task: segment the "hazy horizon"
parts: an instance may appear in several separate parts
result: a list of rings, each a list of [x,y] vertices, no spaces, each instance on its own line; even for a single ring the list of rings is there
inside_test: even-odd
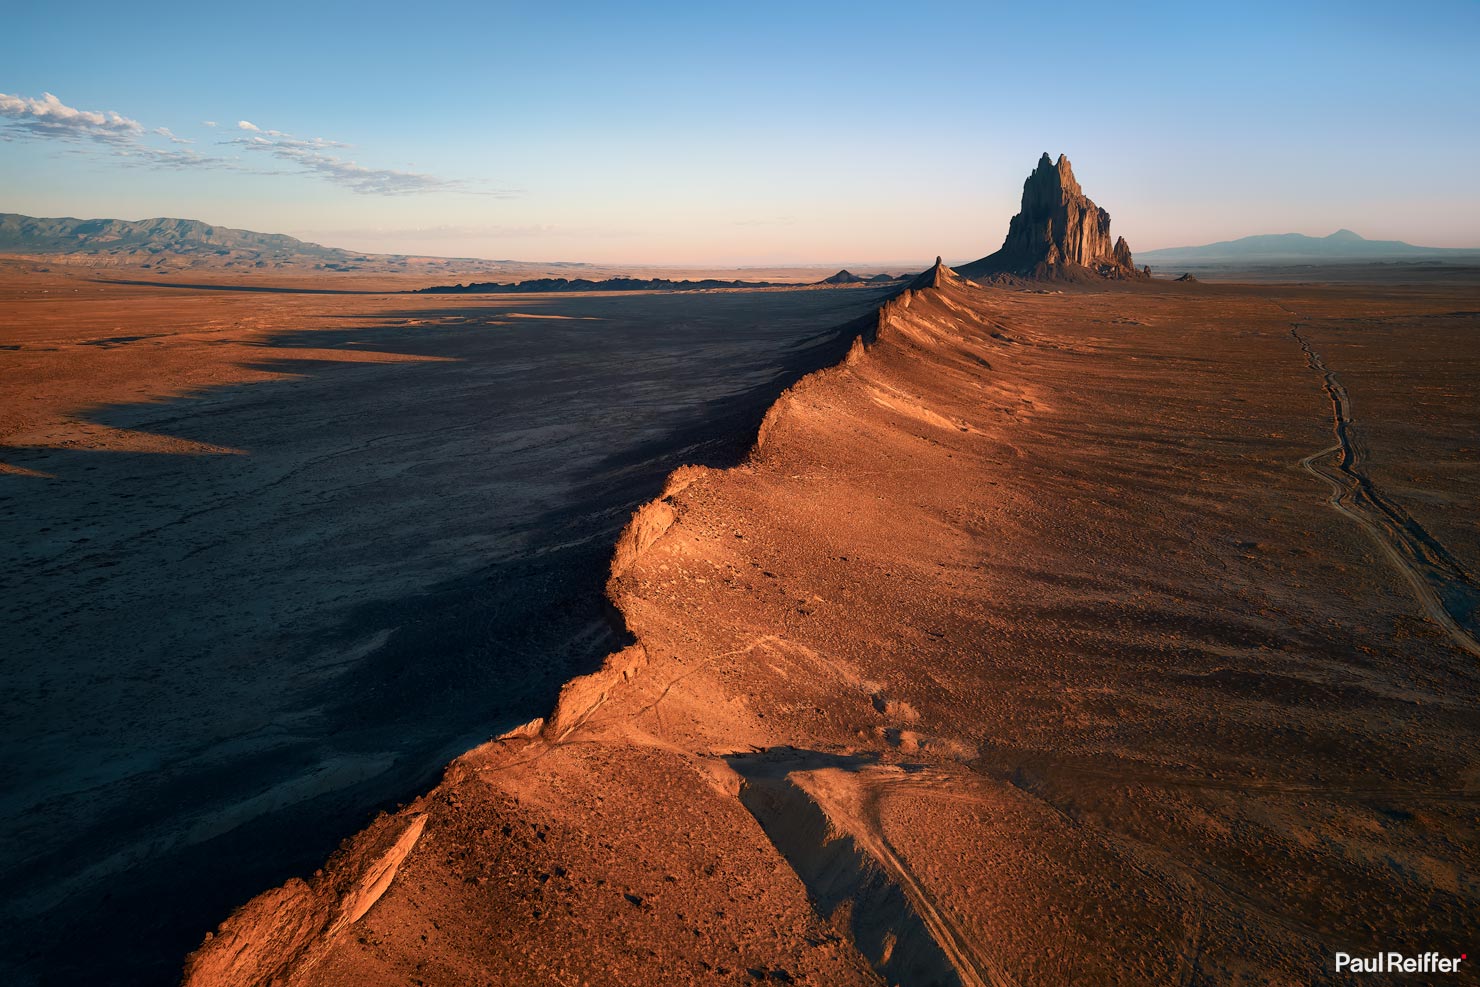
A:
[[[588,261],[580,257],[501,257],[398,250],[386,251],[352,246],[357,236],[352,230],[339,237],[331,231],[318,238],[301,231],[243,230],[247,232],[271,235],[285,233],[317,246],[374,254],[384,254],[452,260],[509,261],[525,264],[587,264],[611,267],[627,264],[635,270],[670,269],[677,271],[710,268],[717,270],[764,270],[790,268],[806,269],[835,267],[865,271],[877,268],[893,268],[902,272],[928,266],[933,259],[924,256],[887,258],[825,257],[776,263],[754,262],[715,263],[671,261],[647,261],[634,263],[620,259],[605,261]],[[60,216],[31,218],[56,220],[145,222],[152,220],[176,220],[199,221],[218,228],[232,228],[228,224],[214,223],[194,217],[166,216]],[[1219,241],[1203,244],[1187,244],[1164,248],[1137,249],[1138,255],[1217,246]],[[1323,233],[1303,233],[1297,230],[1262,234],[1268,236],[1304,235],[1318,240],[1353,230],[1344,229]],[[943,256],[947,265],[961,265],[977,259],[973,256]],[[1480,255],[1480,248],[1455,247],[1447,249],[1471,250]],[[1369,237],[1361,237],[1368,242],[1391,242]],[[1414,247],[1429,248],[1428,244],[1407,244]],[[1238,243],[1237,239],[1223,242]]]
[[[895,264],[909,258],[982,256],[998,246],[1027,174],[1041,153],[1068,154],[1087,193],[1113,214],[1114,228],[1137,252],[1292,231],[1322,237],[1338,229],[1426,246],[1480,248],[1480,192],[1441,179],[1473,170],[1480,148],[1480,114],[1472,98],[1480,78],[1480,7],[1432,2],[1395,11],[1378,4],[1236,9],[1056,7],[1061,39],[1034,9],[935,5],[903,17],[885,5],[711,11],[662,6],[615,13],[594,5],[555,26],[526,8],[420,7],[413,22],[398,5],[311,10],[267,4],[247,23],[198,6],[170,5],[146,24],[118,9],[90,4],[65,22],[35,7],[12,15],[13,36],[24,40],[0,79],[0,178],[10,190],[0,209],[38,216],[190,218],[366,252],[665,265]]]

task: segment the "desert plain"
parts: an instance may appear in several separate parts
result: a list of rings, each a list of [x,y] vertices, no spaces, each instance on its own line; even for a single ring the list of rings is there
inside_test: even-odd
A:
[[[1334,281],[991,284],[937,265],[908,286],[477,298],[385,294],[408,283],[324,276],[287,293],[118,284],[116,272],[7,276],[0,496],[12,668],[7,671],[6,951],[15,983],[116,973],[116,982],[167,982],[183,970],[186,984],[922,984],[1379,983],[1333,972],[1334,953],[1465,951],[1477,908],[1476,573],[1480,555],[1480,274],[1346,276]],[[88,688],[111,697],[107,712],[53,713]]]
[[[734,462],[775,396],[804,372],[842,356],[836,325],[867,313],[882,296],[872,288],[661,295],[649,293],[470,300],[400,293],[426,280],[276,273],[268,282],[217,270],[153,287],[150,273],[13,262],[0,293],[5,318],[0,420],[0,598],[10,646],[0,650],[5,715],[0,854],[7,930],[0,961],[52,981],[172,982],[184,954],[218,918],[259,889],[313,867],[373,810],[424,790],[454,755],[548,709],[563,682],[626,641],[601,590],[611,547],[633,509],[660,491],[668,471],[689,462]]]

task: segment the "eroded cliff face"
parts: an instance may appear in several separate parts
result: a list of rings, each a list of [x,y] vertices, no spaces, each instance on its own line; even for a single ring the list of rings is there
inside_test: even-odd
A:
[[[999,274],[1039,278],[1074,278],[1089,275],[1111,278],[1134,278],[1146,276],[1135,268],[1129,247],[1123,238],[1110,239],[1110,214],[1084,195],[1067,157],[1061,155],[1056,163],[1045,153],[1025,183],[1020,212],[1012,218],[1001,250],[962,269],[962,273],[972,277]]]

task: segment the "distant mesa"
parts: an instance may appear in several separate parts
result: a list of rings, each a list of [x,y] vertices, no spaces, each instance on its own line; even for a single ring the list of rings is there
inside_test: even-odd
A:
[[[271,234],[219,226],[191,219],[160,217],[141,220],[50,218],[0,212],[0,255],[57,258],[65,262],[107,267],[139,267],[156,271],[205,268],[244,271],[291,269],[320,272],[393,272],[435,270],[496,271],[509,262],[470,259],[371,254],[324,246],[282,234]]]
[[[1296,233],[1263,234],[1196,246],[1165,248],[1142,252],[1142,259],[1163,268],[1192,264],[1302,264],[1340,262],[1450,262],[1472,264],[1480,260],[1480,248],[1446,248],[1419,246],[1396,240],[1369,240],[1348,229],[1340,229],[1328,236],[1318,237]]]
[[[884,273],[866,277],[854,274],[846,269],[842,269],[835,274],[816,283],[826,285],[838,285],[872,283],[879,284],[901,280],[900,276]]]
[[[987,280],[1003,276],[1041,280],[1136,279],[1150,276],[1135,267],[1129,247],[1123,238],[1110,240],[1110,214],[1083,194],[1066,156],[1061,155],[1055,164],[1046,152],[1024,184],[1021,211],[1011,219],[1004,244],[997,252],[960,268],[959,273],[968,278]]]
[[[20,253],[34,255],[85,255],[98,264],[139,264],[143,266],[206,266],[232,268],[261,268],[290,264],[326,270],[352,270],[371,261],[371,255],[325,247],[281,234],[268,234],[217,226],[194,220],[173,218],[154,218],[145,220],[42,218],[6,213],[0,215],[0,254]]]

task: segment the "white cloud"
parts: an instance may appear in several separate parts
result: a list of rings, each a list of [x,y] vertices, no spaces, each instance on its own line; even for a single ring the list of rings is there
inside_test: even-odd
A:
[[[281,131],[275,130],[264,130],[250,121],[240,120],[237,124],[237,128],[244,131],[255,133],[264,133],[272,137],[283,137],[290,136]]]
[[[127,143],[135,140],[145,132],[143,125],[114,111],[88,111],[68,106],[51,93],[43,93],[40,99],[16,96],[0,93],[0,119],[12,130],[29,136],[74,141],[92,140],[113,143]]]
[[[218,126],[217,121],[202,121],[203,125],[210,128],[214,128]]]
[[[141,123],[116,112],[80,110],[67,105],[51,93],[44,93],[39,99],[0,94],[0,136],[9,141],[18,137],[54,140],[78,146],[66,148],[67,153],[90,155],[96,153],[98,143],[111,148],[111,157],[133,165],[178,169],[189,168],[240,168],[236,162],[190,150],[174,150],[153,146],[148,141],[158,138],[182,145],[193,144],[191,140],[177,136],[167,127],[145,128]]]
[[[87,145],[100,143],[111,146],[115,157],[132,164],[165,168],[217,168],[268,174],[292,174],[284,171],[268,171],[247,167],[237,160],[186,150],[173,150],[152,145],[147,142],[159,138],[181,146],[195,143],[191,139],[178,137],[167,127],[146,128],[139,122],[114,111],[81,110],[67,105],[49,92],[36,99],[0,93],[0,140],[11,141],[20,138],[57,140],[80,145],[79,153],[89,153]],[[416,172],[366,166],[328,152],[349,146],[342,142],[321,138],[301,139],[279,130],[264,130],[248,120],[238,120],[236,128],[250,135],[219,142],[271,156],[357,193],[375,195],[399,195],[438,191],[509,197],[516,193],[482,188],[470,183]],[[206,127],[217,127],[215,121],[204,121]]]

